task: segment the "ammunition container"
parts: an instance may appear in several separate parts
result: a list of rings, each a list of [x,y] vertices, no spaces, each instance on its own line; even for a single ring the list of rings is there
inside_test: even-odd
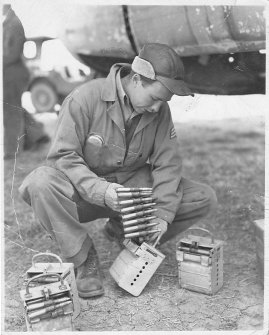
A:
[[[109,270],[110,273],[119,286],[134,296],[139,296],[157,269],[165,257],[165,256],[154,247],[144,242],[139,246],[131,240],[124,240],[125,248],[121,252],[113,263]]]
[[[25,288],[20,291],[20,295],[24,305],[24,309],[27,331],[45,332],[50,331],[70,331],[74,330],[73,323],[75,305],[75,297],[77,291],[73,292],[73,288],[75,284],[75,277],[71,276],[74,275],[73,264],[69,263],[63,263],[57,255],[46,253],[34,255],[32,261],[33,264],[26,274],[28,278]],[[37,263],[36,258],[42,255],[43,256],[52,256],[58,259],[60,263]],[[76,308],[76,312],[79,313],[80,305]],[[30,286],[33,282],[35,286]],[[77,302],[79,305],[79,301],[77,298]]]
[[[177,244],[176,256],[178,264],[179,283],[180,287],[198,292],[213,295],[223,286],[223,242],[214,239],[213,235],[207,230],[200,228],[191,228],[186,231],[186,233],[195,230],[205,232],[211,236],[210,238],[197,235],[189,235],[179,240]]]
[[[73,299],[74,308],[74,312],[72,316],[73,320],[80,314],[80,305],[77,288],[74,271],[74,263],[64,263],[59,256],[52,253],[40,253],[33,256],[32,262],[32,266],[26,271],[27,280],[31,279],[32,277],[40,274],[45,273],[49,274],[54,273],[60,274],[64,279],[66,279],[71,288]],[[54,276],[49,276],[47,277],[41,277],[35,280],[30,282],[30,284],[39,285],[45,284],[45,282],[49,284],[51,279],[54,281],[58,279]],[[52,258],[52,262],[41,262],[39,261],[41,257]],[[60,292],[55,293],[53,298],[59,298],[65,296]]]

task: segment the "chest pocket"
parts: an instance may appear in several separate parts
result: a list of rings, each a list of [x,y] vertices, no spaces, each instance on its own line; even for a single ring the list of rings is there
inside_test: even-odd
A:
[[[103,138],[99,135],[95,134],[90,134],[90,135],[87,139],[84,148],[84,156],[85,160],[89,166],[89,167],[94,168],[96,168],[100,166],[101,161],[104,148],[104,142]]]
[[[96,134],[91,134],[86,141],[84,148],[84,156],[85,160],[89,167],[96,171],[96,173],[106,173],[114,170],[119,167],[123,165],[123,161],[125,149],[118,146],[110,143],[106,144],[101,136]]]

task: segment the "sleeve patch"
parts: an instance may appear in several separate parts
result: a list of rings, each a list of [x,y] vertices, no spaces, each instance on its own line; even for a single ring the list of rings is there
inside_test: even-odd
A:
[[[174,127],[173,126],[170,130],[170,139],[177,137],[176,136],[176,132]]]

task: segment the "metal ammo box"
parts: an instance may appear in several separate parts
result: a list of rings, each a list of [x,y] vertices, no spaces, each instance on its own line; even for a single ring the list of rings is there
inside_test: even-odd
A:
[[[65,280],[57,273],[45,273],[38,275],[31,278],[27,281],[26,288],[19,292],[24,304],[24,311],[27,329],[27,331],[36,331],[40,332],[44,331],[73,331],[73,325],[72,316],[74,308],[70,286],[68,284],[67,280]],[[48,282],[51,280],[56,280],[56,282]],[[40,284],[43,280],[46,284]],[[38,286],[34,285],[39,282]]]
[[[63,263],[61,259],[58,255],[51,253],[45,252],[47,253],[39,253],[33,256],[32,261],[32,266],[27,270],[26,275],[26,281],[31,278],[37,275],[42,274],[58,273],[61,277],[67,281],[70,286],[73,304],[74,305],[73,320],[80,314],[80,305],[77,288],[76,284],[74,271],[74,267],[73,263]],[[51,262],[47,263],[37,262],[37,259],[43,257],[52,257],[58,261],[56,262]],[[45,282],[49,283],[53,281],[57,281],[57,278],[47,277],[48,278],[43,277],[39,282],[35,281],[36,284],[44,284]]]
[[[128,239],[124,240],[124,244],[126,248],[122,250],[110,268],[109,271],[111,275],[115,280],[119,286],[131,294],[135,296],[139,296],[142,291],[145,287],[165,257],[162,253],[158,251],[155,247],[144,242],[140,246]]]
[[[191,228],[186,231],[196,230],[204,232],[210,235],[210,238],[201,236],[191,235],[181,239],[177,244],[176,256],[178,263],[178,269],[179,283],[180,287],[202,293],[209,294],[214,294],[223,286],[223,242],[218,240],[214,240],[212,233],[205,229],[201,228]]]

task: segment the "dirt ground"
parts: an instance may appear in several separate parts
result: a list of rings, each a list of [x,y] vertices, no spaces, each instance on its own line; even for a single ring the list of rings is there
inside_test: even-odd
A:
[[[90,227],[99,255],[104,281],[105,293],[101,298],[81,299],[82,312],[75,322],[76,331],[132,331],[245,330],[259,330],[263,328],[263,287],[257,269],[255,250],[255,243],[252,224],[254,220],[262,218],[264,211],[264,123],[262,119],[255,122],[245,122],[241,120],[227,120],[208,123],[191,124],[176,124],[180,150],[184,159],[184,176],[211,185],[216,191],[219,202],[216,218],[196,224],[212,231],[217,239],[224,241],[224,285],[216,295],[210,296],[189,291],[179,287],[175,251],[179,236],[162,246],[159,250],[167,256],[143,292],[139,297],[134,297],[119,288],[109,274],[109,268],[121,249],[116,243],[106,240],[101,231],[105,221],[100,219],[92,223]],[[52,242],[36,222],[32,211],[19,197],[17,189],[25,176],[33,169],[42,163],[49,146],[45,145],[37,150],[25,152],[18,157],[16,163],[12,160],[5,162],[5,319],[4,326],[6,331],[26,331],[22,303],[19,297],[19,291],[22,285],[24,272],[31,266],[32,256],[38,251],[46,251],[59,252]]]

